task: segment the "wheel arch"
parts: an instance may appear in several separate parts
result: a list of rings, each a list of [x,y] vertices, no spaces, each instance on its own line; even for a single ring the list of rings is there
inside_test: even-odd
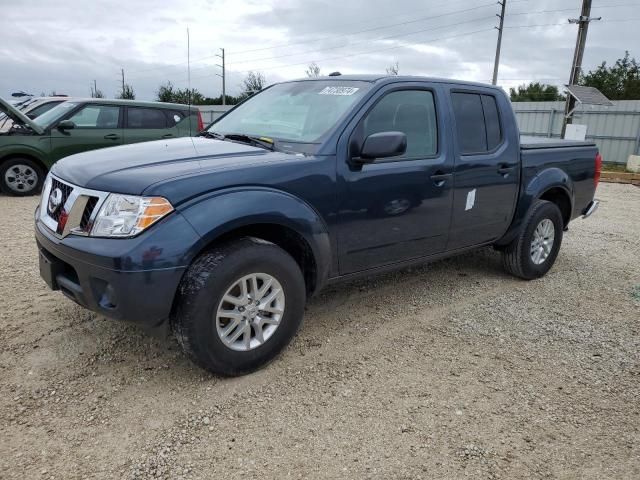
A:
[[[555,204],[559,209],[562,215],[563,223],[563,227],[566,229],[571,219],[573,209],[571,196],[567,190],[561,186],[553,186],[541,193],[538,197],[538,199],[548,201]]]
[[[4,154],[0,158],[0,166],[4,164],[7,161],[17,158],[24,158],[29,159],[37,163],[42,169],[45,176],[49,170],[49,168],[44,161],[37,155],[30,152],[12,152]]]
[[[328,279],[332,259],[330,241],[327,226],[318,213],[306,203],[286,193],[269,189],[250,189],[224,192],[191,204],[181,212],[201,236],[200,242],[191,250],[189,262],[216,245],[243,237],[251,237],[274,243],[291,255],[296,261],[302,270],[308,295],[312,295],[321,289]]]
[[[564,228],[566,229],[569,222],[572,218],[574,195],[574,188],[572,180],[566,172],[559,168],[549,168],[542,171],[537,175],[527,181],[517,202],[516,209],[512,223],[508,230],[495,244],[498,247],[506,246],[514,239],[522,225],[523,219],[536,200],[540,199],[550,201],[558,206],[562,214]]]

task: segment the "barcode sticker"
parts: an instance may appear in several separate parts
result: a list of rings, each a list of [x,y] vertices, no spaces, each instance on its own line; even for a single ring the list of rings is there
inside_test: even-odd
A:
[[[318,93],[321,95],[331,95],[348,96],[352,95],[360,89],[356,87],[327,86]]]

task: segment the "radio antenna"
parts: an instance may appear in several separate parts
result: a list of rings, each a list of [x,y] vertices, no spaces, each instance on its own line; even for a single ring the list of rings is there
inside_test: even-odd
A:
[[[192,137],[192,122],[191,99],[191,95],[190,70],[190,39],[189,28],[187,28],[187,62],[188,70],[187,74],[188,78],[188,101],[189,123],[189,136]]]

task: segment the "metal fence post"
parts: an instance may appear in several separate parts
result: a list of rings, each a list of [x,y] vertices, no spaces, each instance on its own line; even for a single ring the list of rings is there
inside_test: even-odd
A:
[[[549,122],[548,126],[547,137],[551,138],[553,134],[553,128],[555,119],[556,109],[551,107],[550,114]]]

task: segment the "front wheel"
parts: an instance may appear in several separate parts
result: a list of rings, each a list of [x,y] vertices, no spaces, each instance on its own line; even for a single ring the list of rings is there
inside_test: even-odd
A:
[[[561,212],[556,205],[548,201],[538,200],[532,206],[523,222],[520,234],[502,251],[503,264],[506,271],[518,277],[529,280],[544,276],[552,267],[557,257],[562,242],[563,232],[563,221]]]
[[[172,319],[173,330],[185,353],[197,364],[214,373],[229,376],[234,376],[249,373],[267,364],[288,344],[300,326],[303,317],[306,293],[303,275],[297,263],[289,254],[274,244],[257,239],[247,237],[219,246],[198,257],[186,272],[179,288],[176,312]]]
[[[9,195],[18,196],[25,196],[38,194],[41,190],[45,175],[41,167],[33,160],[26,158],[12,158],[3,162],[0,166],[0,190]]]

